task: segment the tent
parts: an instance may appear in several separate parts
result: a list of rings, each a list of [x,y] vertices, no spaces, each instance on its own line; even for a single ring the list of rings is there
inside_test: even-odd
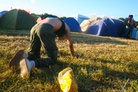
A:
[[[35,21],[37,21],[37,20],[40,16],[37,15],[33,13],[32,12],[31,16],[34,17]]]
[[[79,14],[77,14],[75,15],[70,16],[68,17],[72,17],[77,20],[77,21],[80,25],[84,20],[88,20],[89,18],[89,17]]]
[[[28,29],[32,28],[32,26],[36,24],[36,22],[34,18],[27,12],[24,10],[16,9],[12,9],[14,10],[11,10],[4,15],[0,18],[0,27],[3,28],[14,29],[18,30],[19,29]]]
[[[87,20],[84,20],[80,25],[81,29],[83,32],[87,30],[92,23],[96,22],[101,19],[103,18],[98,17],[94,17]]]
[[[103,18],[103,19],[96,22],[97,23],[92,23],[89,27],[85,32],[91,34],[102,36],[109,36],[118,37],[122,37],[125,32],[125,26],[123,22],[123,21],[116,19],[108,18],[107,17]]]
[[[79,23],[72,17],[67,17],[69,18],[65,18],[64,21],[69,27],[72,32],[81,32],[81,29]]]
[[[5,10],[1,12],[0,13],[0,17],[1,17],[6,13],[9,11]]]
[[[112,19],[115,24],[117,33],[121,38],[124,34],[126,29],[124,23],[124,21],[117,19]]]

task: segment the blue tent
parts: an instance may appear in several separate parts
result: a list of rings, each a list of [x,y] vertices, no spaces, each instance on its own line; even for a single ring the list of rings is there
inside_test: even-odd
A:
[[[69,17],[65,19],[64,20],[64,21],[69,27],[72,32],[81,32],[81,29],[79,24],[73,17]]]
[[[116,19],[112,19],[114,22],[116,26],[116,30],[118,35],[120,36],[118,37],[122,37],[124,34],[126,29],[123,21],[121,20]]]
[[[5,13],[9,12],[5,10],[0,12],[0,17],[2,17]]]
[[[77,20],[77,21],[80,25],[84,20],[88,20],[90,18],[81,14],[74,14],[76,15],[69,16],[67,17],[71,17]]]
[[[123,36],[123,35],[125,32],[125,26],[123,22],[124,21],[116,20],[118,19],[106,18],[102,18],[104,19],[100,20],[96,23],[92,23],[89,28],[85,31],[86,33],[102,36],[108,36],[119,37]]]

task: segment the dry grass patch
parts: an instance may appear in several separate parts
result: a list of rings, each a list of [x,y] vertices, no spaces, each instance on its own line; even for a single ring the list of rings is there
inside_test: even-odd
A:
[[[10,92],[17,92],[21,91],[26,92],[61,92],[57,79],[58,73],[63,69],[67,67],[71,67],[72,68],[77,82],[79,87],[79,92],[120,92],[122,88],[128,79],[129,79],[129,81],[124,90],[126,92],[136,92],[137,89],[138,91],[138,56],[137,58],[138,52],[138,44],[137,40],[127,39],[122,38],[108,37],[96,36],[88,34],[80,33],[72,33],[75,51],[79,54],[79,58],[73,58],[69,56],[69,51],[68,46],[66,41],[57,41],[57,46],[59,47],[59,51],[58,58],[59,62],[56,66],[52,66],[47,68],[42,69],[38,69],[34,68],[31,73],[31,77],[27,80],[25,80],[21,79],[19,75],[19,71],[14,72],[14,73],[9,70],[8,67],[9,60],[13,57],[14,53],[20,49],[25,49],[27,52],[29,45],[29,31],[21,31],[21,33],[16,31],[12,30],[9,32],[4,32],[2,29],[0,39],[1,46],[0,44],[0,91],[3,92],[9,91]],[[42,57],[44,57],[44,52],[42,48]]]

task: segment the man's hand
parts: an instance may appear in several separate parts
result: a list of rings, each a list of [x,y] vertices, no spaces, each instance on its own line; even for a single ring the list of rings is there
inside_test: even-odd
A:
[[[73,54],[72,56],[76,58],[78,58],[78,54]]]

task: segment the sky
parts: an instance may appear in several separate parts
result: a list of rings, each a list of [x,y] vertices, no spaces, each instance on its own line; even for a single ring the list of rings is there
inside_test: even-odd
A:
[[[129,14],[132,14],[134,16],[134,20],[138,21],[138,0],[0,0],[0,12],[4,10],[19,9],[24,9],[30,12],[31,13],[42,14],[46,13],[55,15],[61,17],[65,16],[66,17],[70,16],[74,16],[78,14],[80,14],[91,18],[94,17],[105,17],[103,16],[114,18],[127,18]]]

